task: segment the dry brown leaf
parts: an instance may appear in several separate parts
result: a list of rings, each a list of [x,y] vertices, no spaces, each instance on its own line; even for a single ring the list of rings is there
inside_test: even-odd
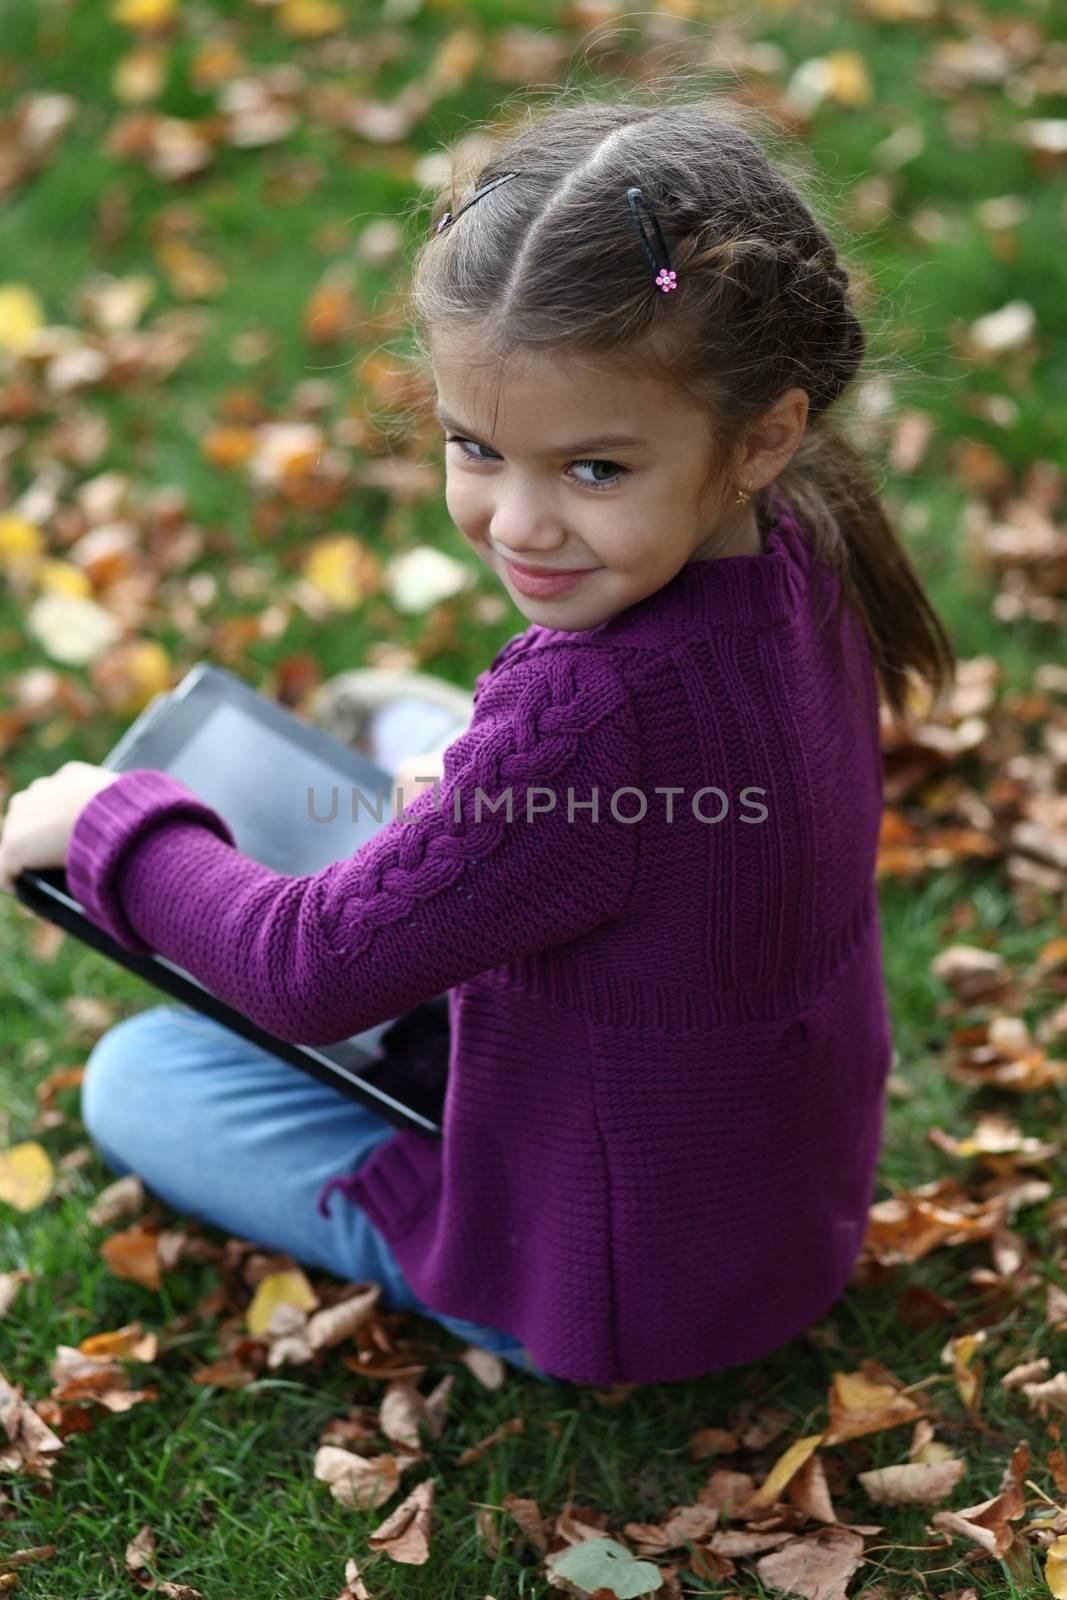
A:
[[[814,1520],[831,1524],[840,1521],[834,1509],[822,1457],[816,1452],[807,1459],[788,1484],[787,1492],[789,1501]]]
[[[524,1418],[516,1417],[506,1421],[473,1445],[464,1450],[456,1459],[454,1465],[458,1467],[468,1465],[477,1460],[505,1437],[524,1433]]]
[[[158,1290],[162,1282],[158,1240],[158,1234],[140,1225],[135,1225],[129,1229],[110,1235],[100,1246],[99,1253],[117,1277],[136,1282],[147,1288]]]
[[[1048,1357],[1041,1357],[1036,1359],[1018,1364],[1000,1378],[1001,1387],[1011,1389],[1030,1382],[1036,1382],[1049,1368],[1051,1363]]]
[[[410,1381],[398,1380],[388,1384],[379,1407],[379,1426],[383,1434],[395,1444],[402,1446],[406,1451],[421,1454],[422,1449],[419,1431],[419,1424],[423,1416],[423,1397]]]
[[[1020,1385],[1022,1391],[1032,1403],[1038,1405],[1043,1416],[1047,1406],[1058,1412],[1067,1413],[1067,1373],[1061,1370],[1055,1374],[1053,1378],[1043,1383],[1024,1383]]]
[[[434,1493],[434,1480],[429,1478],[422,1481],[380,1526],[368,1536],[368,1544],[373,1549],[386,1551],[392,1559],[405,1564],[421,1565],[428,1561]]]
[[[743,1530],[719,1529],[709,1541],[709,1547],[715,1554],[726,1557],[746,1557],[780,1547],[793,1541],[797,1535],[792,1531],[747,1532]]]
[[[718,1522],[718,1514],[712,1507],[699,1504],[676,1507],[657,1524],[631,1522],[624,1525],[623,1534],[638,1545],[635,1555],[642,1557],[660,1554],[670,1549],[683,1547],[687,1541],[706,1539],[714,1532]]]
[[[423,1401],[423,1416],[424,1424],[432,1438],[439,1439],[443,1433],[448,1407],[455,1381],[455,1374],[449,1373],[443,1376]]]
[[[1023,1515],[1025,1507],[1023,1480],[1029,1464],[1029,1445],[1021,1440],[1013,1450],[1011,1459],[1002,1476],[998,1495],[972,1506],[936,1512],[931,1519],[931,1527],[958,1533],[978,1544],[990,1554],[1003,1557],[1015,1541],[1015,1530],[1008,1524]]]
[[[328,1484],[335,1499],[349,1508],[376,1508],[395,1493],[399,1485],[401,1472],[411,1463],[391,1453],[365,1457],[334,1445],[321,1445],[315,1454],[314,1477]]]
[[[52,1457],[64,1448],[62,1440],[51,1430],[31,1404],[24,1399],[22,1389],[11,1385],[4,1374],[0,1371],[0,1472],[21,1472],[50,1483],[52,1476]]]
[[[727,1468],[721,1468],[712,1471],[706,1484],[698,1490],[696,1498],[699,1503],[714,1507],[720,1513],[725,1513],[730,1520],[743,1516],[755,1490],[754,1479],[750,1474]]]
[[[738,1436],[734,1431],[717,1427],[707,1427],[696,1430],[690,1437],[689,1443],[691,1460],[698,1461],[714,1454],[731,1454],[739,1448]]]
[[[494,1391],[502,1387],[506,1378],[506,1366],[501,1358],[483,1347],[471,1345],[461,1352],[460,1358],[485,1388]]]
[[[20,1268],[10,1272],[0,1273],[0,1318],[4,1317],[10,1309],[14,1302],[22,1285],[33,1281],[33,1274],[26,1269]]]
[[[113,1412],[124,1412],[142,1401],[159,1399],[155,1389],[132,1390],[127,1371],[108,1353],[93,1355],[73,1347],[59,1345],[51,1369],[53,1381],[52,1398],[59,1402],[95,1401]],[[138,1341],[143,1351],[152,1351],[135,1359],[154,1359],[156,1341],[154,1334]],[[102,1335],[104,1341],[116,1339],[116,1335]],[[123,1353],[134,1354],[128,1343]]]
[[[872,1501],[889,1504],[934,1503],[944,1499],[950,1494],[967,1469],[964,1460],[951,1458],[932,1462],[907,1462],[859,1473],[857,1477]]]
[[[142,1179],[136,1174],[130,1173],[116,1180],[101,1191],[87,1209],[89,1220],[96,1226],[108,1226],[123,1216],[136,1215],[144,1209],[145,1195]]]
[[[361,1578],[357,1564],[354,1558],[350,1558],[346,1561],[345,1572],[346,1583],[344,1589],[336,1600],[376,1600]]]
[[[212,1385],[227,1389],[234,1389],[242,1387],[255,1380],[257,1375],[255,1371],[246,1367],[232,1354],[226,1354],[212,1362],[196,1369],[192,1375],[192,1381],[201,1385]]]
[[[316,1313],[309,1318],[305,1332],[310,1347],[314,1351],[333,1347],[352,1335],[373,1317],[381,1297],[381,1287],[375,1282],[366,1289]]]
[[[547,1553],[548,1541],[545,1526],[545,1521],[536,1500],[520,1497],[510,1491],[502,1497],[500,1504],[502,1510],[512,1517],[524,1536],[543,1554]]]
[[[133,1539],[127,1543],[125,1554],[125,1562],[128,1573],[140,1583],[151,1585],[155,1582],[149,1570],[148,1557],[153,1555],[159,1538],[149,1525],[144,1525]]]
[[[849,1581],[862,1562],[863,1540],[861,1536],[842,1527],[832,1526],[795,1539],[789,1544],[757,1561],[756,1570],[762,1583],[813,1600],[846,1600]]]

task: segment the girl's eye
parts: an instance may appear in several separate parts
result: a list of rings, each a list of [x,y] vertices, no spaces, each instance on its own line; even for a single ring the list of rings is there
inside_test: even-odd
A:
[[[614,488],[631,469],[611,461],[595,458],[578,458],[574,464],[593,468],[604,467],[613,469],[613,476],[599,481],[578,480],[584,487],[595,491]],[[464,455],[472,461],[499,459],[492,450],[487,456],[472,455],[471,450],[485,450],[489,449],[461,436],[445,435],[445,442],[459,445]]]

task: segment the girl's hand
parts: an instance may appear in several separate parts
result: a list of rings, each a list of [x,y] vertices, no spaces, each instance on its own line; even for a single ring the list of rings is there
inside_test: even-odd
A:
[[[397,788],[403,788],[403,802],[405,809],[417,795],[443,777],[443,750],[404,758],[394,771],[394,815],[399,815],[400,799],[395,792]],[[424,778],[428,780],[422,783],[415,780]]]
[[[10,795],[0,827],[0,889],[13,894],[14,880],[20,872],[32,868],[65,867],[70,839],[77,818],[92,797],[115,781],[122,774],[80,761],[68,761],[52,775],[33,780],[26,789]]]

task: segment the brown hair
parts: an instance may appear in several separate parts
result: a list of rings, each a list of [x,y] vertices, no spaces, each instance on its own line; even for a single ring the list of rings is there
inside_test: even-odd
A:
[[[882,696],[905,721],[917,708],[910,676],[926,681],[928,709],[950,688],[957,658],[857,449],[828,421],[826,414],[853,380],[866,350],[865,332],[849,298],[850,279],[826,230],[798,191],[806,184],[792,150],[771,159],[756,133],[773,145],[774,129],[751,107],[701,94],[699,102],[644,103],[641,90],[602,101],[589,91],[553,90],[547,105],[528,104],[475,142],[431,207],[431,225],[414,261],[409,303],[416,348],[432,368],[429,339],[436,329],[471,331],[472,343],[502,359],[512,350],[551,351],[567,359],[652,373],[707,413],[714,478],[728,471],[748,430],[786,390],[798,385],[809,397],[808,423],[800,444],[783,470],[755,496],[757,523],[766,528],[776,497],[786,501],[809,534],[813,549],[841,579],[835,626],[847,600],[864,624]],[[658,293],[624,196],[629,185],[639,185],[655,209],[678,280],[674,293]],[[520,174],[480,199],[439,235],[435,225],[447,208],[455,212],[477,189],[508,170]]]

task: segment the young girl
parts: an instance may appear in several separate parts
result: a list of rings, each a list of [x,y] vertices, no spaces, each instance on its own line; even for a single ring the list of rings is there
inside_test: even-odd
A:
[[[865,340],[830,238],[733,108],[598,102],[559,106],[510,131],[429,232],[412,280],[415,324],[430,362],[446,444],[448,512],[528,621],[478,678],[471,725],[445,750],[440,792],[427,788],[356,853],[309,877],[284,877],[238,853],[226,821],[175,779],[151,769],[104,776],[97,792],[55,789],[51,815],[72,825],[65,862],[72,889],[90,916],[133,952],[159,952],[283,1040],[334,1043],[447,990],[452,1044],[442,1140],[392,1126],[183,1007],[158,1007],[118,1024],[91,1051],[84,1088],[85,1123],[116,1171],[132,1167],[170,1204],[353,1280],[378,1279],[386,1305],[418,1309],[544,1378],[605,1385],[686,1379],[764,1355],[821,1318],[845,1286],[864,1237],[878,1159],[891,1042],[874,871],[882,803],[878,692],[903,716],[923,680],[938,698],[952,678],[952,650],[856,454],[830,426],[827,413],[858,372]],[[12,836],[7,865],[29,865]]]

